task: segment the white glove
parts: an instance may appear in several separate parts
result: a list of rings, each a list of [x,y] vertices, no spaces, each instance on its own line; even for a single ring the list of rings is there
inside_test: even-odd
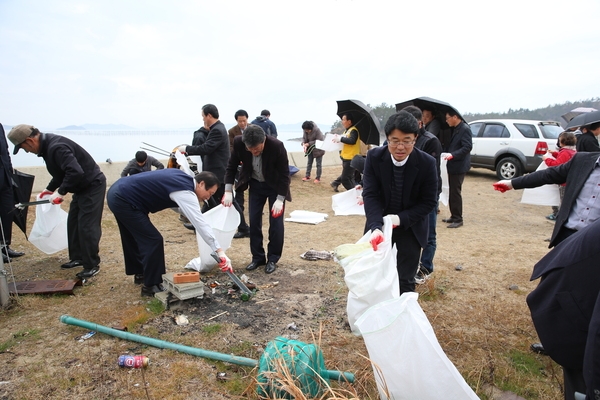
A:
[[[364,203],[364,201],[362,195],[362,186],[360,185],[356,185],[355,188],[357,192],[357,204],[359,205],[363,205]]]
[[[63,202],[64,198],[64,196],[59,194],[57,191],[53,193],[49,200],[50,200],[50,203],[57,205]]]
[[[384,241],[384,236],[382,231],[378,229],[375,229],[371,234],[369,240],[369,241],[372,246],[374,251],[377,251],[378,247],[378,245]]]
[[[513,187],[511,180],[502,180],[493,184],[494,189],[503,193],[514,188]]]
[[[233,273],[233,271],[231,261],[222,250],[217,253],[217,254],[221,261],[219,263],[219,268],[220,268],[222,272],[229,272]]]
[[[283,214],[284,204],[282,200],[277,199],[274,203],[272,209],[271,208],[271,213],[272,217],[276,218],[282,215]]]
[[[393,214],[389,214],[386,216],[391,218],[393,228],[400,226],[400,219],[398,215]]]
[[[178,147],[178,151],[185,154],[186,152],[187,145],[182,145]]]
[[[357,204],[360,205],[364,205],[364,200],[362,196],[357,196]]]
[[[41,192],[39,196],[40,198],[41,199],[46,196],[50,196],[54,193],[53,192],[46,189],[45,190]]]
[[[232,204],[233,199],[233,195],[232,192],[228,191],[225,191],[221,201],[221,204],[225,207],[230,207]]]
[[[337,134],[335,134],[332,139],[332,142],[335,143],[340,143],[341,139],[340,141],[340,136]]]

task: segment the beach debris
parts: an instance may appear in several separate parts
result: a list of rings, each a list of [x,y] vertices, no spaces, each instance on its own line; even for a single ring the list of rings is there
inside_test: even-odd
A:
[[[307,251],[300,255],[301,258],[307,260],[311,261],[324,260],[331,260],[333,259],[333,255],[331,252],[327,251],[320,251],[314,250],[310,249],[312,250]]]
[[[294,331],[298,330],[298,329],[297,325],[293,322],[289,324],[288,324],[286,328],[289,329],[294,330]]]
[[[463,266],[459,264],[455,266],[455,270],[457,271],[461,271],[463,270]]]
[[[180,326],[184,326],[189,324],[189,321],[186,315],[180,314],[181,315],[177,315],[174,319],[176,324]]]
[[[89,332],[81,336],[77,337],[76,338],[77,341],[81,343],[90,338],[96,334],[96,331],[89,331]]]

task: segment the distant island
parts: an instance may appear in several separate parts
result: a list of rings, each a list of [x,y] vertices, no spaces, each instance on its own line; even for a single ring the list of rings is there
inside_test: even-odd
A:
[[[135,128],[126,125],[120,124],[85,124],[80,126],[76,125],[71,125],[64,127],[55,129],[59,131],[68,130],[81,130],[85,131],[96,130],[135,130]]]

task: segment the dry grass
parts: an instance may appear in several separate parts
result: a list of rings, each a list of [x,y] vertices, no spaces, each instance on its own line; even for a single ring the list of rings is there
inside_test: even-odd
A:
[[[101,273],[84,286],[76,289],[74,296],[21,296],[0,314],[0,399],[117,399],[230,399],[255,398],[256,369],[214,361],[125,341],[99,334],[81,343],[74,339],[87,330],[59,323],[59,316],[65,314],[109,326],[127,326],[131,332],[200,348],[257,359],[265,345],[279,335],[294,336],[307,343],[316,342],[321,346],[327,368],[355,373],[355,384],[333,383],[323,393],[322,399],[375,399],[379,397],[364,342],[350,333],[345,317],[346,293],[342,268],[332,262],[300,260],[299,255],[309,249],[330,250],[343,243],[353,243],[362,235],[364,217],[332,217],[329,182],[339,174],[339,168],[325,168],[321,186],[300,181],[302,171],[292,181],[293,202],[287,205],[286,213],[299,209],[330,213],[329,221],[315,226],[286,223],[285,251],[278,270],[270,276],[259,270],[248,274],[260,289],[252,301],[243,303],[218,292],[208,301],[195,302],[179,310],[157,310],[154,304],[139,296],[139,288],[124,274],[119,236],[113,216],[105,209],[101,247]],[[544,239],[550,236],[552,224],[543,219],[550,209],[519,204],[520,192],[500,194],[490,188],[496,177],[490,172],[476,170],[467,176],[463,190],[465,201],[465,226],[457,230],[446,229],[440,219],[448,215],[444,206],[439,218],[438,246],[433,277],[419,288],[420,302],[433,327],[442,348],[481,399],[496,399],[498,389],[509,390],[527,399],[561,399],[561,369],[547,358],[531,353],[527,347],[537,339],[524,298],[537,284],[528,280],[533,266],[548,250]],[[69,279],[78,271],[60,270],[57,266],[68,259],[65,251],[49,256],[40,253],[15,232],[12,246],[28,253],[11,264],[16,280]],[[177,271],[197,254],[193,234],[183,229],[170,210],[151,216],[164,236],[168,271]],[[152,360],[146,371],[117,368],[118,354],[145,354]],[[227,252],[239,272],[249,261],[248,239],[240,239]],[[177,313],[187,314],[191,325],[181,328],[172,321]],[[286,328],[291,321],[297,323],[297,332]],[[225,280],[216,273],[206,279]],[[216,379],[219,372],[226,373],[226,380]],[[280,379],[284,382],[291,379],[282,371]],[[518,285],[519,290],[508,290],[509,285]],[[225,311],[221,317],[208,319]]]

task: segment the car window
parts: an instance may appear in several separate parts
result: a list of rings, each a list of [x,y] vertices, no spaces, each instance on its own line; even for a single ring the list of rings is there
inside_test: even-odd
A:
[[[480,130],[483,123],[474,123],[469,125],[471,129],[472,133],[472,136],[475,137],[477,136]]]
[[[514,123],[515,127],[519,130],[524,137],[529,138],[539,138],[538,132],[537,131],[534,125],[526,124],[520,124]]]
[[[549,139],[557,139],[559,135],[563,132],[563,128],[557,125],[553,124],[543,124],[543,123],[539,125],[541,131],[544,138]]]
[[[506,138],[510,137],[509,131],[507,129],[504,125],[492,124],[486,124],[486,125],[483,132],[482,137],[493,138]]]

